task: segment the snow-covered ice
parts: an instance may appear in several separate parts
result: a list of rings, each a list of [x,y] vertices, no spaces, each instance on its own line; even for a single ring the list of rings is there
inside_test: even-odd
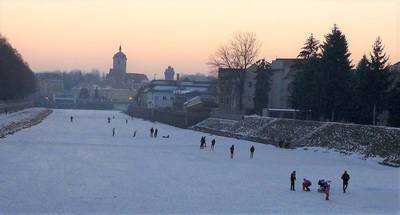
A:
[[[322,149],[314,150],[289,150],[236,139],[214,136],[199,132],[172,127],[167,125],[130,118],[122,113],[109,111],[69,110],[56,110],[42,122],[35,126],[18,132],[0,140],[0,214],[47,213],[106,214],[158,213],[163,214],[180,213],[184,214],[205,213],[230,214],[235,213],[282,214],[344,214],[399,214],[400,169],[379,165],[373,160],[362,160],[354,156],[345,156],[335,152]],[[331,201],[324,201],[324,195],[316,192],[316,183],[319,178],[331,179]],[[342,194],[340,177],[344,170],[348,171],[351,177],[347,194]],[[289,191],[289,176],[292,169],[297,171],[297,190],[293,192]],[[302,192],[300,185],[304,177],[313,181],[312,192]],[[200,136],[207,136],[207,150],[199,150]],[[150,127],[159,128],[159,137],[155,139],[148,136]],[[228,149],[231,144],[235,144],[235,159],[229,159]],[[249,147],[254,144],[256,148],[254,160],[249,158]],[[216,138],[215,151],[209,151],[210,138]],[[112,127],[116,127],[116,136],[112,137]],[[69,122],[69,115],[74,115],[74,123]],[[115,116],[108,125],[107,116]],[[170,138],[164,140],[161,136],[170,134]],[[136,138],[132,137],[135,128],[137,132]],[[128,125],[124,120],[129,118]]]

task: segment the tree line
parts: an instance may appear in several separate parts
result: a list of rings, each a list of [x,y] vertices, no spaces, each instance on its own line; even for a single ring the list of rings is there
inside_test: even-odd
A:
[[[99,84],[103,81],[104,77],[102,77],[100,72],[98,70],[94,69],[90,72],[86,72],[79,70],[63,71],[43,72],[37,73],[34,75],[38,78],[58,79],[63,81],[64,90],[70,90],[74,87],[82,83],[93,84]]]
[[[297,72],[290,87],[290,97],[289,102],[293,108],[300,110],[301,116],[308,119],[351,122],[363,124],[377,124],[378,118],[387,118],[391,126],[400,126],[400,81],[395,81],[394,73],[389,72],[389,64],[381,38],[377,38],[368,57],[364,55],[357,65],[353,65],[350,59],[351,54],[348,49],[348,43],[346,37],[335,24],[330,33],[325,36],[325,40],[322,44],[311,34],[298,54],[299,62],[294,68]],[[258,55],[261,44],[256,38],[254,33],[239,33],[234,34],[233,38],[228,43],[221,45],[207,63],[214,69],[223,68],[241,69],[246,70],[252,65],[256,65],[256,86],[254,98],[254,112],[260,114],[263,108],[268,107],[268,94],[271,84],[271,64],[263,59],[258,59]],[[243,92],[244,76],[243,73],[239,87]]]
[[[299,69],[292,84],[291,101],[292,106],[300,111],[310,119],[352,122],[364,124],[377,124],[378,115],[381,117],[386,116],[392,126],[399,126],[400,122],[399,118],[400,114],[400,83],[395,83],[390,76],[394,76],[389,71],[388,57],[384,51],[384,46],[380,37],[377,38],[373,45],[368,57],[365,54],[355,67],[352,65],[346,37],[338,27],[334,25],[331,32],[325,36],[325,40],[322,44],[311,34],[307,39],[298,56],[301,60],[297,66]]]
[[[32,71],[17,50],[13,48],[11,44],[7,40],[7,39],[0,34],[0,100],[11,100],[22,99],[29,96],[35,92],[36,88],[36,82],[35,77]]]

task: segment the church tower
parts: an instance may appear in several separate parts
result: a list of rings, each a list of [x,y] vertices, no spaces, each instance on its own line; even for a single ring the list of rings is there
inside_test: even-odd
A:
[[[122,51],[121,45],[119,48],[119,52],[116,53],[113,57],[113,69],[112,69],[115,74],[126,74],[126,66],[127,58],[126,56]]]
[[[165,80],[174,80],[174,76],[175,72],[174,73],[174,68],[170,66],[167,66],[169,67],[165,70],[164,74],[165,78]]]

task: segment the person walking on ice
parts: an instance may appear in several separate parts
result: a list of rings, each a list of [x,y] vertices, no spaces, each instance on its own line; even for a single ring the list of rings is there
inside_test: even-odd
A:
[[[255,151],[255,147],[252,145],[250,149],[250,158],[254,158],[253,157]]]
[[[107,118],[108,122],[109,124],[111,119],[110,118],[110,117]]]
[[[203,149],[204,148],[205,140],[203,136],[202,135],[200,142],[200,149]]]
[[[233,159],[234,151],[234,145],[232,144],[230,148],[230,158]]]
[[[128,124],[128,119],[126,119],[126,124]]]
[[[156,138],[158,134],[158,129],[156,128],[154,132],[154,138]]]
[[[136,132],[137,132],[135,129],[133,136],[134,138],[136,136]]]
[[[341,177],[341,178],[343,182],[343,193],[346,193],[346,190],[348,186],[348,182],[350,179],[350,177],[348,173],[346,172],[348,171],[344,171],[344,172]]]
[[[215,145],[216,141],[214,138],[211,142],[211,150],[214,150]]]
[[[113,138],[115,135],[115,128],[113,128],[112,133]]]
[[[70,116],[70,121],[72,124],[73,120],[73,116]]]
[[[291,191],[295,191],[295,187],[296,175],[296,171],[293,171],[290,176],[290,183],[291,181],[290,189]]]
[[[151,127],[150,132],[150,137],[153,137],[154,129],[155,128]]]

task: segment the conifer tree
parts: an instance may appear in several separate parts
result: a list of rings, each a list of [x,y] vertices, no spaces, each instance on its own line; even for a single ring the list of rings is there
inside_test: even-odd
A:
[[[319,41],[314,38],[312,34],[307,39],[298,56],[298,57],[303,59],[299,64],[295,66],[298,70],[295,76],[294,80],[292,84],[290,100],[292,107],[298,109],[305,115],[310,116],[313,118],[318,118],[319,112],[319,93],[318,70],[320,61],[318,52],[319,48]]]
[[[379,113],[385,108],[386,101],[386,97],[387,97],[386,93],[388,86],[387,78],[388,66],[387,64],[388,58],[385,53],[381,38],[379,36],[374,43],[370,55],[371,63],[370,61],[371,76],[368,85],[371,90],[368,96],[369,100],[371,106],[372,104],[375,117]]]
[[[321,104],[322,117],[326,119],[337,120],[344,120],[351,117],[351,96],[352,94],[350,84],[351,86],[351,71],[352,67],[350,58],[350,54],[348,50],[348,45],[346,37],[335,24],[330,34],[325,36],[325,41],[321,47],[322,54],[321,59],[321,66],[319,82],[321,83],[321,94],[320,98]]]
[[[318,40],[314,38],[313,34],[311,34],[307,39],[298,56],[298,57],[303,59],[307,59],[318,56],[319,45],[319,41]]]
[[[270,63],[269,63],[263,59],[256,62],[257,70],[255,91],[254,102],[254,108],[255,112],[261,115],[262,115],[262,110],[267,107],[269,98],[268,95],[270,88],[270,75],[271,77],[270,68]]]
[[[364,124],[371,123],[372,115],[372,108],[370,104],[371,102],[369,98],[372,88],[369,87],[369,83],[370,83],[372,79],[371,75],[372,73],[370,67],[370,63],[365,53],[362,58],[359,62],[356,68],[356,78],[355,97],[355,101],[354,112],[355,116],[354,118],[355,122]]]
[[[26,62],[22,58],[22,57],[17,50],[13,48],[6,38],[5,38],[0,35],[0,100],[5,100],[20,99],[30,95],[36,90],[36,80],[33,73]]]

